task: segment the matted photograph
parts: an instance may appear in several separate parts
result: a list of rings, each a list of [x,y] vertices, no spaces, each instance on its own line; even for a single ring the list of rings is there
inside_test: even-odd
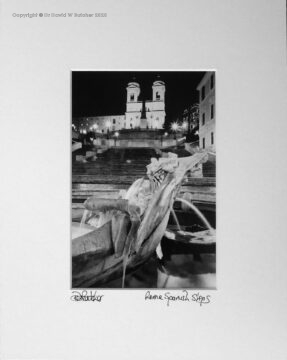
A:
[[[72,178],[71,190],[71,288],[99,288],[124,289],[155,288],[216,289],[216,94],[216,72],[211,70],[177,71],[72,71],[72,104],[71,135]]]
[[[287,288],[286,195],[287,163],[286,122],[287,118],[286,0],[126,1],[76,1],[2,0],[0,14],[1,81],[0,94],[1,143],[2,149],[0,252],[0,359],[35,360],[135,360],[258,360],[287,360]]]

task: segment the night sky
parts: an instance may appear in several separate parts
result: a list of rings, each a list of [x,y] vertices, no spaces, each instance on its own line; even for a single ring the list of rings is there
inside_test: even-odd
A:
[[[152,84],[159,74],[161,80],[165,81],[166,89],[165,97],[166,111],[166,122],[174,121],[183,111],[186,107],[198,102],[198,91],[195,89],[206,72],[177,72],[173,71],[165,72],[136,72],[80,71],[72,72],[72,117],[84,117],[106,115],[124,115],[126,108],[126,84],[134,79],[140,84],[141,92],[139,99],[152,100]]]

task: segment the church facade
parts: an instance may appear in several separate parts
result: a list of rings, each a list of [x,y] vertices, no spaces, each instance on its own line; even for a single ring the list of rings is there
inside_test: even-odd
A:
[[[73,122],[80,132],[87,131],[93,131],[102,133],[106,133],[109,131],[116,131],[124,129],[163,129],[166,114],[165,111],[165,83],[161,80],[157,80],[153,82],[152,89],[152,100],[138,100],[141,92],[139,83],[135,81],[129,82],[126,88],[127,94],[126,107],[126,111],[124,115],[116,115],[96,116],[73,119]]]

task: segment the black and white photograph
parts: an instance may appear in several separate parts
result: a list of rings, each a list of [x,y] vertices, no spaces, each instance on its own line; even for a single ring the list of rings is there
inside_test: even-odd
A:
[[[143,1],[125,0],[0,0],[0,118],[1,122],[0,327],[0,360],[287,360],[287,248],[286,233],[287,125],[286,0],[147,0]]]
[[[216,71],[72,71],[72,224],[71,228],[72,288],[170,288],[215,289],[216,285],[216,98]]]

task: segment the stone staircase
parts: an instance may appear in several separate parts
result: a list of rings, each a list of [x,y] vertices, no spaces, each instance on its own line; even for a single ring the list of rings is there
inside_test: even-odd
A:
[[[101,198],[118,198],[121,190],[127,190],[135,180],[146,175],[146,166],[150,163],[150,159],[154,157],[158,158],[156,150],[151,148],[129,148],[127,149],[110,149],[101,154],[97,154],[97,159],[94,161],[89,161],[84,163],[78,162],[73,157],[72,176],[72,214],[73,220],[79,220],[83,212],[83,203],[88,197],[93,196]],[[204,203],[215,203],[215,177],[205,177],[203,178],[188,178],[188,181],[183,184],[181,188],[181,193],[187,192],[191,193],[195,202]]]
[[[72,173],[73,177],[73,183],[82,183],[83,181],[87,183],[106,183],[107,181],[113,183],[120,183],[123,181],[127,184],[131,183],[134,179],[145,175],[146,171],[146,167],[150,162],[151,157],[157,157],[155,150],[151,149],[110,149],[101,154],[97,154],[97,159],[94,161],[89,161],[85,163],[73,161]]]
[[[138,148],[134,149],[129,148],[127,149],[110,149],[103,153],[97,155],[97,160],[84,163],[73,161],[72,172],[72,192],[73,202],[83,201],[89,196],[94,195],[98,195],[102,197],[117,197],[120,190],[126,190],[138,178],[145,176],[146,172],[146,167],[150,162],[151,157],[158,157],[154,149],[142,149]]]

